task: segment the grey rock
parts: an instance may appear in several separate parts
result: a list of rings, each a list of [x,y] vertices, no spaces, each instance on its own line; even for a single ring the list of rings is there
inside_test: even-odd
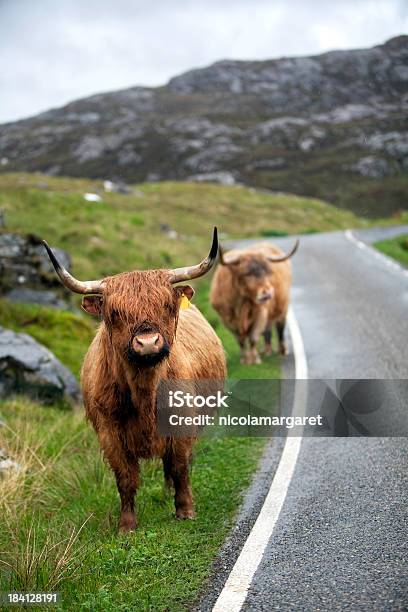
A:
[[[269,159],[261,159],[250,163],[246,167],[249,171],[256,170],[266,170],[271,169],[280,168],[285,166],[285,160],[282,156]]]
[[[234,176],[232,173],[224,171],[225,172],[212,172],[192,175],[186,179],[187,181],[198,182],[210,182],[228,186],[229,185],[235,185],[236,181]]]
[[[217,172],[221,163],[223,162],[230,161],[238,154],[242,151],[242,147],[228,142],[217,141],[211,146],[200,152],[184,160],[183,165],[196,173],[210,173]]]
[[[73,153],[76,159],[81,163],[98,158],[107,151],[114,150],[118,148],[122,143],[123,137],[119,134],[110,134],[102,137],[94,135],[85,135],[75,147]]]
[[[159,182],[162,178],[159,172],[149,172],[146,177],[146,182]]]
[[[17,393],[26,393],[33,399],[49,403],[61,400],[71,403],[79,402],[81,396],[78,384],[74,376],[50,351],[27,334],[19,333],[0,327],[0,398],[4,398]]]
[[[22,287],[17,287],[5,295],[6,298],[11,301],[21,303],[28,303],[37,304],[64,310],[69,310],[67,303],[63,300],[54,292],[46,290],[39,290]]]
[[[105,180],[103,184],[105,192],[110,192],[119,193],[127,195],[130,194],[135,193],[132,188],[122,181],[115,181]]]
[[[169,238],[173,240],[175,240],[179,238],[177,231],[172,228],[169,224],[165,223],[161,223],[159,227],[160,227],[160,231],[161,231]]]
[[[350,166],[351,170],[360,174],[363,176],[371,178],[382,178],[393,173],[386,159],[380,158],[372,156],[366,156],[361,158],[354,164]]]
[[[202,140],[191,138],[180,138],[176,137],[172,139],[171,146],[174,152],[178,155],[183,155],[187,153],[193,153],[200,150],[204,148],[206,143]]]
[[[11,470],[19,471],[21,469],[21,465],[17,462],[11,459],[8,452],[4,448],[0,448],[0,475]]]
[[[384,151],[393,156],[398,157],[404,157],[408,156],[408,132],[391,132],[381,133],[377,132],[363,141],[362,144],[376,151]]]
[[[260,143],[266,143],[280,146],[295,147],[299,136],[308,125],[308,121],[300,117],[284,116],[279,118],[275,118],[258,124],[250,131],[249,138],[252,145],[256,145]]]
[[[384,116],[381,107],[377,108],[373,105],[361,104],[348,104],[343,106],[337,107],[331,111],[326,113],[319,113],[312,116],[312,120],[318,122],[339,124],[361,119],[368,117],[379,117]],[[396,108],[396,105],[392,106]]]
[[[119,166],[125,166],[129,164],[135,165],[140,164],[143,158],[141,154],[137,152],[131,144],[129,144],[124,146],[118,151],[117,156],[117,162]]]
[[[183,117],[174,119],[166,120],[159,131],[163,133],[167,133],[170,131],[183,134],[183,135],[198,136],[202,139],[211,139],[223,136],[241,135],[243,132],[240,128],[217,122],[213,122],[207,118],[193,117]]]
[[[314,147],[315,143],[315,140],[312,138],[305,138],[299,142],[299,147],[301,150],[306,152],[310,150]]]
[[[39,238],[32,235],[23,235],[6,232],[0,234],[0,295],[9,294],[14,291],[13,296],[19,297],[20,302],[23,295],[22,289],[33,290],[37,293],[31,294],[27,291],[26,298],[35,297],[35,303],[46,303],[48,299],[54,300],[49,296],[45,295],[43,301],[39,302],[38,291],[53,289],[57,293],[56,300],[68,297],[55,274],[54,269]],[[53,247],[53,249],[59,261],[66,269],[70,270],[71,264],[69,255],[61,249]]]

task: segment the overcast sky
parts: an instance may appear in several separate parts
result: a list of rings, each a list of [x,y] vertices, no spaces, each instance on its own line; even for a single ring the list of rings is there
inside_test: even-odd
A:
[[[381,43],[393,36],[408,32],[408,0],[115,0],[0,0],[0,122],[22,118],[90,94],[138,85],[157,85],[165,83],[170,77],[192,68],[203,66],[221,59],[262,59],[286,56],[314,54],[333,49],[359,48]]]

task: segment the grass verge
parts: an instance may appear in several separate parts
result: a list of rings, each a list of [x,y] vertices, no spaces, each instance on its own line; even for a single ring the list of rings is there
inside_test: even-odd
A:
[[[404,234],[391,239],[380,241],[374,243],[374,247],[380,251],[396,260],[402,264],[408,267],[408,234]]]
[[[117,538],[118,498],[114,479],[102,461],[94,434],[84,422],[82,416],[36,405],[22,399],[1,404],[0,409],[6,424],[0,430],[0,442],[21,465],[19,472],[11,471],[0,480],[0,521],[1,547],[0,590],[40,590],[57,589],[61,594],[61,610],[181,610],[193,598],[207,575],[212,560],[231,526],[235,509],[256,465],[264,444],[263,439],[226,438],[215,440],[202,440],[196,445],[192,476],[197,512],[197,521],[178,522],[174,518],[173,499],[164,491],[161,466],[158,461],[143,462],[142,483],[137,499],[139,528],[135,535],[123,539]]]

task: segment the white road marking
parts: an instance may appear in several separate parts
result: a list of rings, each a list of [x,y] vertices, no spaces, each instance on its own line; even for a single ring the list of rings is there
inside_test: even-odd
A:
[[[278,467],[259,515],[231,572],[213,608],[214,612],[238,612],[244,603],[254,575],[261,561],[278,519],[293,475],[301,444],[302,438],[298,437],[287,437]],[[287,321],[292,341],[295,360],[296,379],[307,380],[308,374],[306,357],[302,338],[298,323],[291,308],[288,313]],[[304,415],[306,403],[307,383],[302,382],[295,387],[293,414]]]
[[[391,258],[377,250],[369,245],[358,239],[350,229],[345,231],[345,235],[346,239],[356,245],[359,249],[367,251],[375,258],[380,261],[390,269],[404,275],[404,276],[408,277],[408,270]]]

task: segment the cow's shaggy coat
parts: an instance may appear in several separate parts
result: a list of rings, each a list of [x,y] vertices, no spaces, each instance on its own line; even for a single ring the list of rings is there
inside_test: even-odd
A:
[[[192,493],[189,478],[189,467],[194,439],[162,438],[156,432],[156,391],[160,379],[180,379],[184,380],[211,379],[223,380],[226,375],[224,351],[216,334],[195,306],[179,311],[180,297],[185,288],[170,285],[166,271],[149,271],[122,274],[106,279],[103,299],[99,298],[103,320],[85,358],[82,370],[82,383],[86,414],[96,431],[103,454],[114,472],[121,500],[120,530],[124,532],[135,529],[134,497],[138,486],[140,459],[158,457],[162,459],[166,481],[174,484],[176,516],[181,519],[194,517]],[[166,350],[161,359],[155,363],[140,364],[129,358],[129,342],[136,331],[145,328],[158,330],[164,338]]]
[[[287,354],[287,349],[284,337],[285,322],[290,300],[291,274],[291,264],[289,260],[275,263],[269,261],[268,257],[284,256],[283,250],[269,243],[259,243],[245,249],[235,249],[228,252],[225,257],[225,265],[218,265],[213,278],[210,296],[211,303],[220,316],[223,322],[234,334],[241,348],[241,362],[249,364],[260,363],[260,358],[257,347],[260,336],[264,335],[266,355],[271,353],[271,343],[272,325],[276,323],[280,354]]]

